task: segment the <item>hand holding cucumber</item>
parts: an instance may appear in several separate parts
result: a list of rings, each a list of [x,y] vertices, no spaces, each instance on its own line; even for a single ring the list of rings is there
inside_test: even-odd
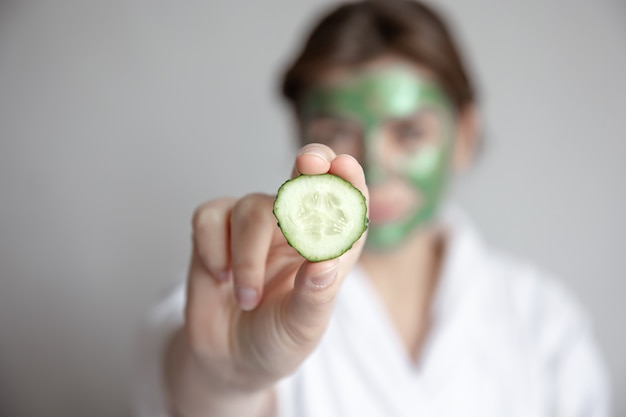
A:
[[[196,410],[212,409],[221,415],[251,415],[269,405],[273,385],[281,378],[293,372],[316,346],[326,327],[341,283],[360,255],[365,238],[367,190],[362,168],[352,156],[334,154],[330,148],[319,144],[311,144],[304,147],[296,158],[293,176],[306,175],[283,185],[276,199],[271,195],[251,194],[239,199],[221,199],[208,202],[196,209],[193,222],[194,236],[192,259],[189,270],[185,328],[174,338],[168,356],[168,379],[172,381],[170,393],[175,410],[191,414]],[[293,225],[294,218],[304,220],[304,226]],[[307,184],[299,184],[303,178]]]

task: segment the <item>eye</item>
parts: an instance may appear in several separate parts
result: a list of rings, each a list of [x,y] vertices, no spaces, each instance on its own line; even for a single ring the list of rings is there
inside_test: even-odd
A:
[[[423,140],[425,136],[425,132],[422,126],[415,122],[402,122],[394,125],[393,132],[394,138],[397,144],[402,145],[407,145],[409,146]]]

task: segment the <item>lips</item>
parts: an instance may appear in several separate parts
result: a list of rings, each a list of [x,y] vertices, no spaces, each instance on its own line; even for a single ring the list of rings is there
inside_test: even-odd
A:
[[[382,225],[402,221],[410,217],[419,207],[422,201],[420,193],[403,181],[390,181],[383,185],[370,188],[370,203],[368,217],[371,225]]]

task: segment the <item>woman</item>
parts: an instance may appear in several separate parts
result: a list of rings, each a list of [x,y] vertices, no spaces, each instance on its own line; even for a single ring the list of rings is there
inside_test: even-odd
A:
[[[369,232],[340,258],[317,263],[306,262],[285,241],[272,214],[273,196],[254,194],[238,199],[215,199],[199,207],[194,214],[194,247],[186,286],[163,303],[155,313],[149,345],[164,348],[161,356],[155,355],[139,400],[140,415],[213,416],[460,416],[604,416],[609,414],[605,372],[583,315],[569,295],[557,283],[536,270],[486,247],[463,214],[443,202],[450,176],[470,165],[477,148],[476,99],[474,89],[446,27],[434,12],[420,3],[396,0],[352,3],[337,7],[316,26],[299,56],[285,74],[283,90],[300,128],[303,146],[296,158],[293,175],[331,172],[352,182],[369,199]]]

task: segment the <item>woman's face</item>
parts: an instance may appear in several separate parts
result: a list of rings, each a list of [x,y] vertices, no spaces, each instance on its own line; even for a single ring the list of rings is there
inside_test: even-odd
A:
[[[456,118],[454,108],[443,90],[423,71],[403,63],[365,66],[359,70],[326,80],[308,93],[303,102],[302,113],[304,138],[308,142],[318,142],[328,145],[337,153],[347,153],[356,157],[363,165],[370,192],[370,201],[368,247],[372,249],[388,249],[397,246],[408,236],[428,223],[437,212],[448,177],[455,133]]]

